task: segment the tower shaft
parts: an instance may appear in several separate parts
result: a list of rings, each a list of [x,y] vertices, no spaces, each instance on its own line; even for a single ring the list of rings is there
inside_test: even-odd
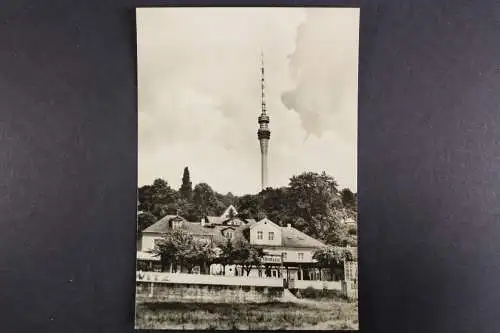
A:
[[[261,188],[263,191],[266,187],[267,189],[268,179],[268,149],[269,139],[261,139],[260,141],[261,155]]]

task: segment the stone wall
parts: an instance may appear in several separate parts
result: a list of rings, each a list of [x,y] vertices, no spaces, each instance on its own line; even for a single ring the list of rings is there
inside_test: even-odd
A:
[[[186,302],[209,303],[261,303],[279,301],[283,296],[284,289],[277,287],[234,286],[222,285],[199,285],[171,283],[145,282],[136,282],[136,302]]]

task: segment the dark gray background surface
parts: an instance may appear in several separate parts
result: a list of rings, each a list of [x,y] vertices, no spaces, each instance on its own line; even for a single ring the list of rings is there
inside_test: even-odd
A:
[[[500,3],[496,1],[371,1],[361,2],[359,121],[360,319],[362,332],[500,332],[500,172],[500,115]],[[137,181],[137,111],[134,7],[163,2],[122,0],[56,0],[46,1],[2,0],[0,6],[0,332],[133,332],[136,185]]]

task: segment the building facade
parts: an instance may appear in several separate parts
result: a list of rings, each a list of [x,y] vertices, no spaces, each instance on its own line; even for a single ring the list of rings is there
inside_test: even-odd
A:
[[[141,270],[161,270],[159,259],[151,254],[157,243],[169,230],[180,229],[192,235],[195,239],[208,242],[218,251],[220,245],[229,241],[236,243],[241,240],[248,242],[253,246],[262,249],[261,265],[252,267],[248,273],[242,266],[213,264],[209,266],[208,273],[214,275],[222,275],[279,278],[289,281],[298,280],[342,280],[346,278],[353,279],[357,274],[356,266],[348,263],[344,270],[332,276],[330,270],[321,268],[313,257],[315,252],[326,245],[322,242],[309,236],[288,224],[285,228],[266,218],[259,221],[239,218],[238,213],[234,207],[230,205],[221,216],[206,216],[199,222],[191,222],[178,215],[168,215],[143,231],[139,245],[137,257]],[[185,268],[172,266],[165,269],[169,272],[186,273]],[[201,273],[201,267],[195,267],[192,273]]]

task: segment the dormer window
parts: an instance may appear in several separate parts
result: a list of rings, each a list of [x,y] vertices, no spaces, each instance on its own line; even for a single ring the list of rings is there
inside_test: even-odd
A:
[[[225,237],[228,239],[232,239],[233,237],[233,231],[231,230],[227,230],[225,233]]]
[[[175,219],[171,220],[171,228],[173,229],[177,229],[182,227],[182,221],[184,221],[180,218],[173,218]]]

